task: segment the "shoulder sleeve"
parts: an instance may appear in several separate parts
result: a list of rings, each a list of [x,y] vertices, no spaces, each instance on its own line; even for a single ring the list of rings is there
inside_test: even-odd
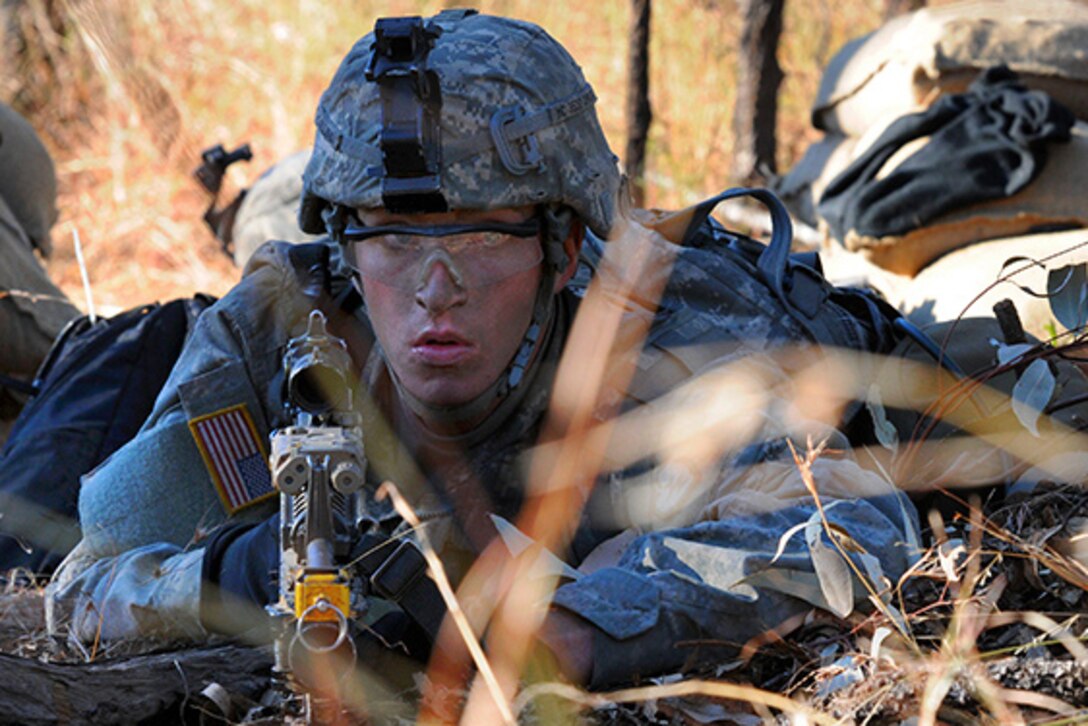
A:
[[[201,579],[203,550],[184,551],[174,546],[163,543],[136,548],[116,557],[100,558],[79,546],[65,560],[46,590],[45,606],[47,628],[51,634],[74,638],[83,643],[149,636],[188,641],[202,640],[206,635],[200,617]]]
[[[252,261],[242,282],[200,316],[151,413],[138,435],[82,480],[79,509],[86,551],[109,555],[160,541],[183,547],[230,515],[243,514],[272,493],[267,471],[266,444],[270,429],[280,423],[281,350],[287,338],[298,331],[308,309],[307,299],[298,288],[284,250],[271,244]]]
[[[79,505],[83,540],[61,565],[46,597],[51,629],[68,626],[80,637],[116,637],[155,634],[181,638],[199,635],[200,570],[204,551],[197,546],[204,533],[230,517],[244,520],[265,518],[275,507],[246,491],[246,471],[260,466],[267,477],[267,460],[263,449],[270,427],[278,424],[280,351],[286,339],[300,330],[309,308],[284,250],[270,244],[250,262],[244,281],[200,316],[151,414],[138,435],[82,480]],[[257,449],[246,460],[226,417],[241,410],[246,415],[233,421],[247,431]],[[216,454],[214,436],[235,448],[229,456]],[[229,481],[233,465],[240,480]],[[201,421],[213,424],[201,432]]]

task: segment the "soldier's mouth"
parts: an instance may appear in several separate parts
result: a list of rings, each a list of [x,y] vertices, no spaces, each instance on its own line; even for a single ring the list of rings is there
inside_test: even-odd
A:
[[[460,336],[450,331],[427,331],[413,341],[411,348],[413,355],[423,364],[434,366],[445,366],[456,365],[472,355],[474,347],[471,343]]]

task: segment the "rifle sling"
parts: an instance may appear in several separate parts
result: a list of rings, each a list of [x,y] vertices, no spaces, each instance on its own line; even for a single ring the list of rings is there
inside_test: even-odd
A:
[[[427,574],[426,560],[416,544],[408,540],[402,540],[395,548],[391,548],[392,540],[386,540],[381,545],[365,548],[370,551],[356,563],[358,568],[369,580],[374,593],[395,603],[424,630],[433,642],[436,638],[446,612],[446,608],[436,584]]]

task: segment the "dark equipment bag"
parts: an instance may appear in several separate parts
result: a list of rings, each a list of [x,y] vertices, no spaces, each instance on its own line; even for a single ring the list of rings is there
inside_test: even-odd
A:
[[[768,189],[738,188],[729,190],[654,224],[654,228],[677,246],[669,277],[662,293],[646,343],[647,350],[629,392],[634,401],[649,402],[705,368],[738,341],[756,338],[772,346],[803,342],[880,354],[889,353],[906,334],[900,313],[868,290],[833,286],[824,277],[816,253],[791,253],[792,223],[782,203]],[[764,204],[771,213],[772,231],[768,245],[727,229],[710,215],[721,202],[749,196]],[[586,260],[595,268],[604,249],[600,241],[587,236]]]
[[[720,257],[720,262],[703,258],[689,261],[698,264],[710,264],[711,269],[722,269],[722,265],[733,265],[763,283],[774,300],[805,332],[808,338],[822,345],[881,353],[888,353],[902,334],[893,330],[893,324],[901,318],[900,313],[870,291],[846,287],[835,287],[824,278],[818,255],[814,253],[791,254],[792,222],[782,202],[769,190],[757,188],[737,188],[728,190],[695,206],[692,220],[685,235],[684,247],[704,250]],[[769,243],[765,245],[726,230],[709,215],[722,201],[750,196],[767,207],[772,219],[772,234]]]
[[[37,392],[21,412],[0,455],[0,569],[23,568],[37,575],[49,575],[80,538],[77,506],[81,475],[93,469],[138,433],[165,382],[198,315],[215,300],[200,293],[192,298],[147,305],[92,323],[86,315],[72,321],[58,337],[38,373],[34,386]]]

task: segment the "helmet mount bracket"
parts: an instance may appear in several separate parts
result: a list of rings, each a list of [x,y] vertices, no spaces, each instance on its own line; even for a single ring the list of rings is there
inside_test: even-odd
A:
[[[421,17],[380,18],[376,24],[372,58],[366,70],[366,80],[379,84],[382,112],[380,144],[383,159],[382,190],[383,207],[395,213],[422,213],[448,211],[448,205],[441,188],[441,142],[440,113],[442,102],[439,81],[436,73],[426,68],[428,54],[441,31],[435,24],[424,25]]]

